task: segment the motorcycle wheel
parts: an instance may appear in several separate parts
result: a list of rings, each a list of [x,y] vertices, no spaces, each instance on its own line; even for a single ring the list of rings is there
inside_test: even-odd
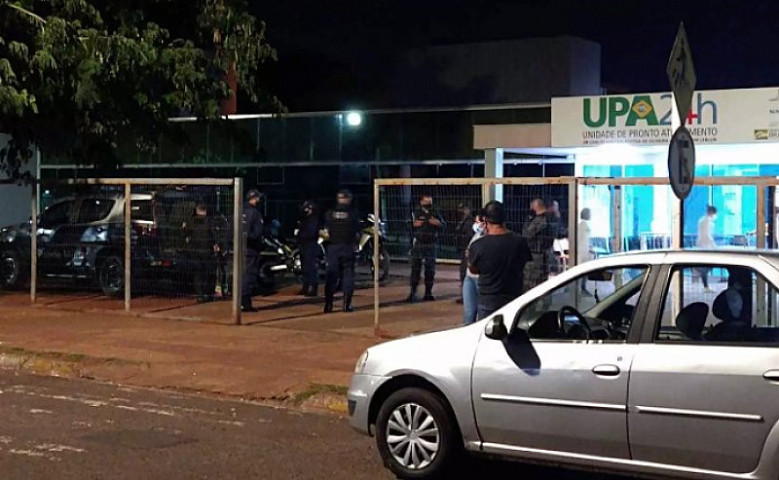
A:
[[[389,276],[390,272],[390,259],[386,251],[383,247],[380,247],[379,258],[379,282],[383,282],[387,280]],[[373,259],[373,255],[370,255],[369,260],[371,268],[371,276],[374,277],[375,275],[375,266]]]

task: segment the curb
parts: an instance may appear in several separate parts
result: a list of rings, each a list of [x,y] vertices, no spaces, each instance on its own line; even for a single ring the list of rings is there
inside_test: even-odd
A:
[[[114,383],[114,379],[105,375],[106,368],[147,370],[152,366],[147,362],[141,362],[110,358],[91,357],[86,355],[55,352],[39,352],[0,344],[0,370],[11,370],[35,375],[74,379],[97,380]],[[334,414],[343,415],[347,414],[346,386],[319,384],[310,384],[306,389],[298,392],[289,392],[281,398],[255,398],[227,393],[222,391],[196,390],[169,385],[155,386],[162,390],[171,390],[233,398],[237,400],[250,400],[273,407],[293,408],[308,411],[323,411]],[[101,375],[93,375],[92,372],[99,369]],[[131,382],[126,386],[133,386]]]

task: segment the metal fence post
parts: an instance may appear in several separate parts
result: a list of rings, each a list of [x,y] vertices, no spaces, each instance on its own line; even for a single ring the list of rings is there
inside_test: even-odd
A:
[[[373,203],[374,217],[374,237],[373,241],[374,269],[374,331],[375,335],[379,334],[380,323],[379,316],[379,308],[380,304],[379,300],[380,288],[379,282],[380,274],[380,262],[379,257],[380,253],[379,242],[380,237],[379,232],[380,226],[379,222],[380,204],[380,186],[374,181]]]
[[[623,252],[622,223],[622,191],[620,185],[613,185],[612,194],[612,227],[614,235],[614,243],[612,249],[612,253]]]
[[[38,203],[38,192],[40,179],[38,176],[32,183],[31,200],[30,251],[30,300],[32,304],[36,303],[37,293],[37,249]]]
[[[568,184],[568,259],[568,268],[572,267],[578,264],[578,204],[578,180],[574,178]]]
[[[232,278],[232,320],[235,325],[242,325],[241,313],[242,279],[243,270],[242,268],[243,252],[243,233],[242,210],[243,187],[241,178],[235,177],[234,182],[233,223],[233,258],[232,267],[233,271]]]
[[[131,308],[131,258],[132,236],[132,196],[131,184],[128,182],[124,184],[125,198],[124,227],[124,239],[125,243],[124,248],[124,311],[129,312]]]

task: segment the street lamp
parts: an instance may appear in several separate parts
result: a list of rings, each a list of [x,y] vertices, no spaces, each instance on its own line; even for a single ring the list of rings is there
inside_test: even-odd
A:
[[[361,125],[362,121],[362,115],[358,112],[353,111],[347,113],[346,118],[346,122],[348,126],[353,127],[357,127]]]

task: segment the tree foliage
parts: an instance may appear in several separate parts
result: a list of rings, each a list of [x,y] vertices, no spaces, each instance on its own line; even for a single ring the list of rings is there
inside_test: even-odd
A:
[[[278,100],[263,89],[261,83],[264,62],[275,60],[275,51],[266,41],[264,24],[247,13],[245,0],[127,0],[120,2],[109,0],[0,0],[0,132],[10,135],[11,139],[7,147],[0,150],[0,172],[12,178],[20,177],[20,168],[30,159],[33,146],[38,146],[44,156],[61,158],[73,163],[112,166],[118,162],[115,152],[118,142],[131,142],[141,149],[154,151],[161,137],[177,127],[167,119],[184,113],[203,119],[219,119],[221,102],[232,94],[225,77],[232,69],[245,96],[259,107],[276,111],[281,108]]]

